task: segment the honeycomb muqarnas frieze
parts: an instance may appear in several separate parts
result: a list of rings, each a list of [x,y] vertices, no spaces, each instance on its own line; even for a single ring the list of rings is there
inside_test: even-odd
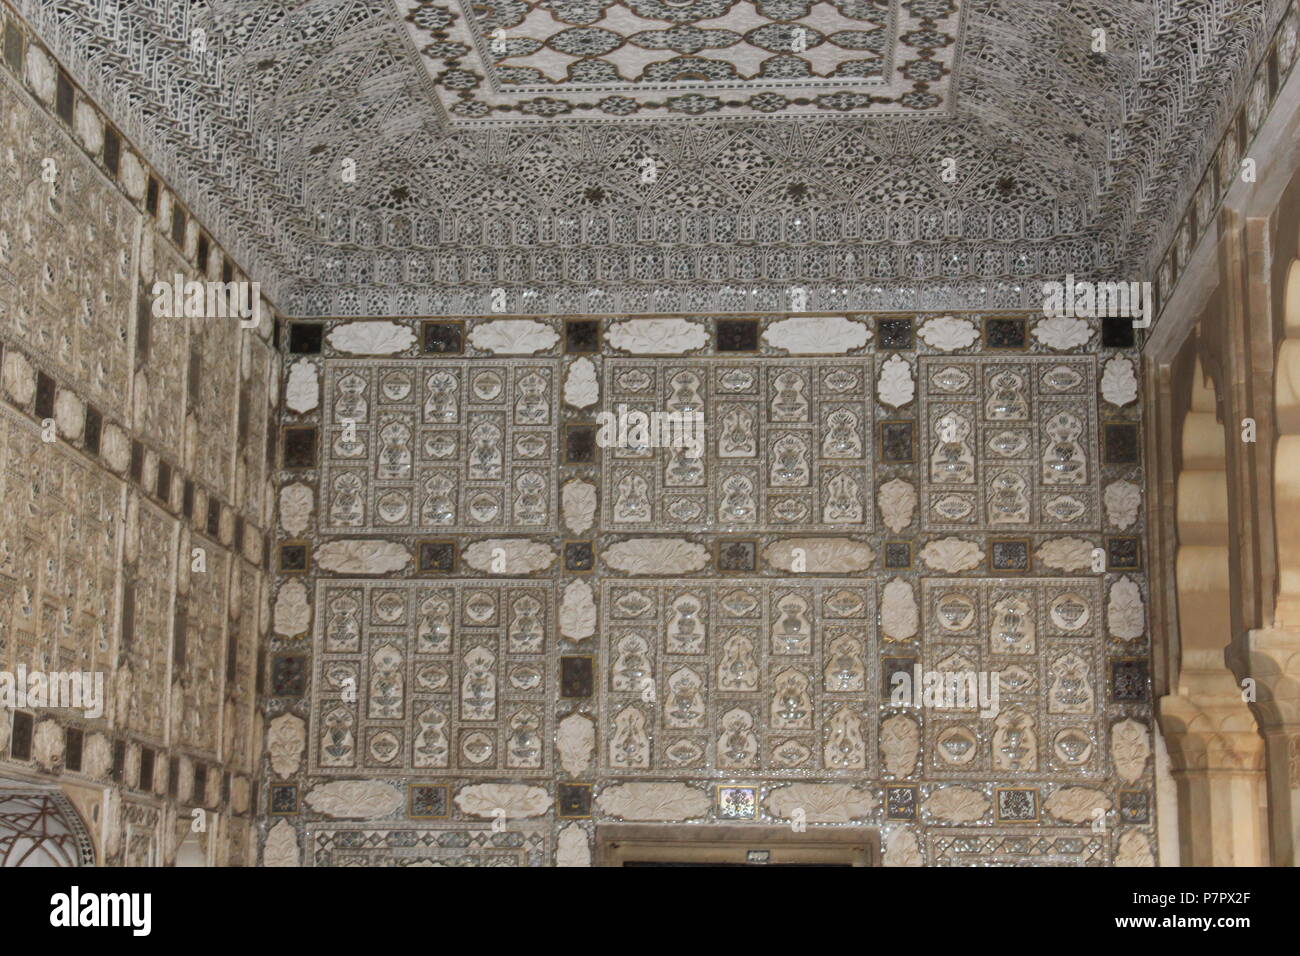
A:
[[[817,807],[815,826],[884,826],[891,865],[1000,862],[1093,864],[1142,859],[1154,840],[1153,766],[1132,742],[1151,728],[1141,542],[1144,527],[1136,404],[1104,401],[1103,356],[1080,350],[1097,337],[1033,337],[1034,315],[847,316],[851,342],[763,334],[791,317],[386,319],[418,334],[391,357],[311,353],[321,396],[285,410],[282,427],[309,435],[313,454],[281,472],[281,546],[328,557],[285,575],[279,590],[296,631],[277,634],[272,653],[303,660],[309,678],[273,706],[308,723],[298,766],[276,737],[277,785],[307,792],[328,781],[376,780],[407,791],[407,802],[371,827],[423,845],[461,843],[475,824],[453,797],[467,787],[530,786],[551,802],[532,819],[545,844],[519,861],[583,865],[591,860],[590,821],[666,814],[681,822],[781,820],[799,782]],[[900,674],[922,683],[929,672],[967,674],[997,700],[935,701],[898,692]],[[664,430],[637,441],[626,426],[631,413],[700,417],[700,435]],[[404,560],[356,574],[330,555],[387,544]],[[1089,832],[1094,805],[1131,836]],[[1017,837],[1043,829],[1050,842],[1027,856]],[[406,862],[375,845],[367,859]],[[314,854],[317,866],[342,860],[334,850]],[[336,827],[305,807],[308,826]],[[842,790],[853,812],[835,809]]]

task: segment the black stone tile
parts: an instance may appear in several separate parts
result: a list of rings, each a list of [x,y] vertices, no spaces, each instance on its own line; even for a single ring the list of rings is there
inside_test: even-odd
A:
[[[140,758],[138,789],[148,792],[152,791],[154,783],[156,756],[156,752],[151,748],[142,746]]]
[[[716,319],[716,351],[721,352],[753,352],[759,349],[759,321],[752,319]]]
[[[155,495],[166,505],[170,506],[173,473],[171,465],[161,458],[158,463],[156,480]]]
[[[84,449],[90,454],[95,455],[99,454],[102,431],[102,416],[98,409],[90,404],[86,406],[86,416],[83,434]]]
[[[1150,809],[1149,798],[1146,792],[1138,790],[1120,790],[1118,794],[1119,798],[1119,804],[1118,811],[1121,822],[1128,824],[1144,824],[1150,821]]]
[[[13,711],[10,741],[10,756],[16,760],[31,760],[31,754],[34,724],[32,715],[21,711]],[[0,712],[0,719],[4,718],[4,714]]]
[[[1113,536],[1106,539],[1108,570],[1116,571],[1139,570],[1142,564],[1141,543],[1140,538],[1133,536]]]
[[[298,786],[290,784],[276,784],[269,787],[268,806],[268,813],[273,816],[282,816],[296,814],[299,810]]]
[[[1148,700],[1148,662],[1142,659],[1119,659],[1111,661],[1111,697],[1114,702],[1142,702]]]
[[[131,446],[129,470],[129,478],[138,485],[143,481],[144,454],[144,446],[137,440],[133,440]]]
[[[182,672],[186,661],[188,631],[188,612],[185,606],[177,606],[174,613],[173,638],[173,663],[177,673]]]
[[[186,479],[183,486],[182,509],[183,516],[192,519],[195,501],[195,485],[192,479]]]
[[[306,657],[298,654],[279,654],[272,657],[271,692],[273,697],[288,698],[302,697],[305,692],[307,674]]]
[[[199,342],[195,341],[191,344],[188,366],[187,385],[188,400],[191,407],[202,404],[203,387],[202,374],[203,369],[202,360],[202,348]]]
[[[911,543],[907,541],[885,541],[884,546],[884,568],[890,570],[906,570],[912,568],[912,550]]]
[[[751,540],[742,540],[728,541],[724,540],[717,543],[717,566],[719,572],[752,572],[756,570],[757,548],[756,542]]]
[[[75,102],[75,89],[70,77],[64,70],[58,69],[56,84],[56,113],[67,125],[72,125],[74,120]]]
[[[205,765],[196,762],[193,767],[193,783],[191,793],[191,804],[201,805],[207,802],[207,769]]]
[[[126,741],[119,739],[112,742],[112,757],[110,775],[113,780],[120,783],[124,782],[126,763],[127,746]]]
[[[877,345],[880,350],[908,350],[914,348],[914,329],[912,319],[878,319],[876,324],[877,328]]]
[[[222,270],[221,279],[223,283],[229,283],[233,281],[234,269],[233,264],[229,258],[223,256]]]
[[[419,558],[418,567],[420,572],[427,573],[442,573],[449,574],[454,572],[456,568],[456,543],[452,541],[420,541],[419,546]]]
[[[173,196],[172,218],[171,223],[170,235],[173,242],[177,247],[183,248],[185,239],[186,219],[185,212],[179,205]]]
[[[885,815],[888,820],[914,820],[917,816],[917,791],[916,787],[891,786],[885,786]]]
[[[1140,454],[1138,426],[1132,423],[1116,422],[1108,422],[1103,425],[1103,444],[1102,455],[1104,464],[1133,464],[1139,461]]]
[[[600,321],[596,319],[571,319],[565,321],[565,353],[598,353],[600,349]]]
[[[594,683],[593,670],[593,658],[588,656],[561,656],[560,692],[561,698],[570,699],[586,698],[592,696]]]
[[[426,354],[462,354],[464,346],[464,325],[460,322],[423,322],[422,327],[422,352]]]
[[[437,819],[446,818],[449,814],[449,806],[448,787],[444,785],[420,785],[409,786],[408,817],[415,819]]]
[[[594,566],[594,549],[592,541],[571,541],[564,544],[564,565],[566,570],[573,572],[584,572],[591,571]]]
[[[1133,323],[1134,319],[1127,317],[1103,317],[1101,329],[1101,343],[1103,347],[1124,349],[1136,347],[1136,333]]]
[[[299,573],[308,571],[308,550],[307,545],[298,543],[280,545],[278,562],[280,571],[286,573]]]
[[[138,303],[136,321],[136,362],[138,366],[148,362],[151,352],[151,339],[152,315],[151,298],[147,298],[142,290]]]
[[[205,276],[207,275],[210,251],[210,241],[207,235],[200,233],[197,240],[196,257],[196,265],[201,274]]]
[[[111,126],[106,126],[103,150],[103,161],[106,168],[113,176],[119,173],[121,150],[121,138],[118,132]]]
[[[126,581],[123,585],[122,608],[121,641],[123,648],[129,648],[133,644],[135,612],[135,585],[133,581]]]
[[[592,797],[592,786],[587,784],[580,784],[560,783],[557,787],[557,808],[559,817],[565,819],[583,819],[591,817]]]
[[[990,349],[1010,349],[1017,350],[1024,349],[1027,344],[1026,320],[1018,318],[985,318],[985,346]]]
[[[1030,570],[1029,541],[1018,540],[994,540],[990,542],[989,566],[991,571],[1021,572]]]
[[[565,427],[565,454],[564,463],[569,464],[587,464],[595,462],[597,454],[596,428],[595,424],[572,424]]]
[[[912,463],[915,457],[914,436],[915,424],[910,421],[883,421],[880,425],[880,459],[886,463]]]
[[[313,426],[283,428],[283,467],[287,469],[309,469],[316,466],[317,429]]]
[[[151,215],[156,217],[158,210],[160,184],[157,178],[151,176],[148,181],[147,185],[145,201],[146,212]]]
[[[46,373],[38,371],[37,373],[34,412],[35,417],[41,420],[53,418],[54,413],[56,386],[55,381]]]
[[[65,731],[64,766],[70,772],[80,772],[82,767],[84,748],[84,733],[80,728],[68,727]]]
[[[246,529],[245,518],[241,515],[236,515],[235,519],[232,549],[238,554],[243,552]]]
[[[913,658],[908,657],[904,658],[882,658],[881,669],[882,684],[881,694],[884,699],[889,699],[893,691],[895,675],[905,675],[908,683],[899,686],[910,687],[914,677],[914,669],[917,661]],[[908,699],[912,697],[909,692]]]
[[[221,509],[221,504],[218,499],[210,497],[208,501],[205,529],[208,536],[216,539],[219,535],[220,531]]]
[[[289,328],[289,352],[293,354],[319,354],[322,346],[323,326],[320,322],[291,322]]]

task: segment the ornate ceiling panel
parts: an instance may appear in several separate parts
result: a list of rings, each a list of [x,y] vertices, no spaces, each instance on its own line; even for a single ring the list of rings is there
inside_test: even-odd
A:
[[[521,311],[584,311],[589,298],[632,305],[674,289],[672,310],[707,301],[707,310],[752,309],[791,284],[825,285],[822,308],[906,307],[906,297],[941,289],[974,308],[1008,303],[1020,282],[1066,272],[1150,276],[1275,35],[1293,59],[1295,17],[1285,0],[1096,0],[1046,3],[1040,0],[577,0],[458,2],[423,0],[212,0],[96,0],[70,8],[50,0],[11,0],[83,86],[101,102],[226,246],[292,312],[394,312],[456,296],[466,310],[494,287],[505,287]]]
[[[959,20],[956,0],[908,0],[899,6],[878,0],[630,0],[548,0],[533,4],[512,0],[476,4],[399,0],[412,38],[419,49],[445,112],[454,121],[516,122],[564,117],[608,120],[865,112],[924,112],[944,109]]]

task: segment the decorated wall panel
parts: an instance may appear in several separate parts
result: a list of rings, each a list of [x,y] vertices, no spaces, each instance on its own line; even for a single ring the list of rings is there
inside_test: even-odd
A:
[[[1118,324],[1024,313],[734,316],[293,321],[281,343],[287,372],[281,428],[268,751],[267,863],[413,865],[498,862],[504,865],[587,865],[603,823],[717,824],[786,823],[880,829],[886,865],[1104,865],[1155,861],[1154,797],[1137,379],[1132,329]],[[497,819],[506,830],[486,837],[482,821]]]
[[[163,865],[174,860],[196,807],[209,812],[201,855],[209,862],[244,866],[251,861],[253,802],[262,734],[256,707],[258,648],[266,629],[262,528],[269,524],[265,431],[275,390],[268,314],[261,330],[242,330],[235,320],[154,316],[153,282],[200,279],[198,227],[158,179],[133,150],[39,50],[8,42],[0,74],[0,123],[8,156],[0,171],[0,521],[0,670],[7,686],[28,693],[0,704],[0,776],[64,789],[79,809],[103,811],[87,822],[98,863]],[[57,700],[31,694],[35,674],[66,689],[80,679],[81,697]],[[39,104],[40,92],[56,87],[71,119]],[[208,243],[207,272],[220,276],[223,256]]]

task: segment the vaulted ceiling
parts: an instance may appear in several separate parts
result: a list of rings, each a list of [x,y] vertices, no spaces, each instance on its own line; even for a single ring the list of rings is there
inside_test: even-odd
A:
[[[512,311],[657,309],[662,303],[781,308],[779,289],[800,282],[860,287],[973,289],[1067,272],[1149,276],[1285,9],[1283,0],[465,0],[87,0],[12,0],[81,83],[137,142],[214,232],[291,313],[420,312],[459,296],[507,287]]]

